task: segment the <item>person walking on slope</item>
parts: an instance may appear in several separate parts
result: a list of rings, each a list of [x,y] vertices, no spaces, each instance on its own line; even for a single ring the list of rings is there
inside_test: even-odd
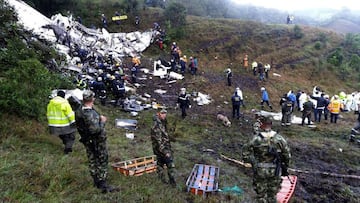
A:
[[[276,202],[276,196],[281,186],[281,176],[288,176],[288,168],[291,156],[290,149],[284,137],[271,129],[272,123],[270,118],[259,115],[261,117],[258,119],[260,127],[249,143],[244,146],[242,155],[244,161],[251,164],[253,168],[253,185],[256,195],[257,202],[274,203]]]
[[[264,81],[265,77],[264,72],[264,67],[262,63],[260,62],[259,61],[257,68],[257,72],[259,73],[259,77],[260,81]]]
[[[164,165],[166,165],[169,181],[172,186],[176,186],[175,176],[174,171],[175,165],[173,159],[173,152],[171,146],[169,135],[167,132],[167,123],[166,116],[167,112],[164,108],[158,112],[154,118],[154,124],[151,130],[151,136],[153,151],[157,158],[157,173],[159,178],[162,182],[167,183],[164,172]]]
[[[101,115],[93,108],[95,99],[95,93],[90,90],[85,90],[83,93],[83,105],[77,109],[75,114],[76,118],[77,128],[79,133],[81,137],[80,142],[83,143],[86,150],[87,155],[89,164],[89,170],[94,182],[94,186],[100,189],[104,193],[113,192],[119,190],[107,184],[108,170],[108,161],[107,138],[105,130],[105,124],[107,120],[106,116]]]
[[[229,67],[226,71],[227,85],[230,86],[232,85],[232,72],[230,68]]]
[[[181,88],[180,93],[178,97],[177,104],[177,106],[180,106],[181,112],[182,114],[181,115],[183,119],[187,116],[186,111],[187,108],[191,108],[190,99],[189,100],[189,95],[187,95],[186,90],[185,88]]]
[[[339,96],[337,95],[335,95],[333,99],[330,102],[328,106],[328,107],[330,114],[330,122],[333,123],[337,123],[338,116],[340,112],[341,106],[341,101],[339,100]]]
[[[245,70],[247,70],[249,65],[248,60],[248,56],[246,53],[243,59],[243,66]]]
[[[261,108],[263,111],[264,107],[264,103],[266,103],[271,110],[273,109],[271,103],[270,105],[268,93],[265,88],[266,87],[261,87],[262,97],[261,104]]]
[[[232,104],[232,118],[235,118],[235,114],[237,119],[241,118],[240,117],[240,107],[242,99],[238,94],[238,93],[236,90],[234,94],[231,98]]]
[[[256,76],[258,65],[258,64],[255,60],[252,64],[253,75]]]
[[[72,148],[75,140],[76,125],[75,124],[75,115],[69,102],[65,98],[65,92],[61,90],[57,91],[57,96],[50,100],[47,106],[47,117],[50,134],[59,136],[65,146],[64,151],[65,154],[72,152]]]

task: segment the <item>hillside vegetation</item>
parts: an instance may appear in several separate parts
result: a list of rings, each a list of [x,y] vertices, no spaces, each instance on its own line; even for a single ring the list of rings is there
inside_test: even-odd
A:
[[[260,109],[260,87],[267,87],[274,110],[279,111],[278,101],[282,95],[290,90],[296,91],[300,89],[310,93],[315,84],[332,96],[342,91],[349,93],[359,89],[358,58],[357,47],[359,43],[357,35],[341,36],[328,31],[306,26],[275,24],[271,25],[250,21],[223,19],[210,19],[202,17],[188,16],[184,29],[185,35],[181,38],[168,36],[167,45],[176,40],[184,55],[199,57],[199,72],[198,76],[185,75],[185,79],[169,86],[166,81],[155,77],[150,81],[143,82],[147,85],[137,90],[140,94],[146,92],[152,94],[155,89],[166,88],[173,97],[163,97],[154,95],[158,102],[169,106],[168,123],[174,151],[178,188],[172,188],[157,179],[156,172],[136,177],[124,176],[109,167],[109,182],[122,188],[120,193],[102,194],[93,186],[88,170],[85,150],[81,143],[76,141],[73,154],[63,155],[61,140],[48,134],[45,116],[45,108],[50,90],[55,88],[72,87],[66,80],[46,68],[46,62],[52,58],[61,59],[40,51],[44,49],[39,43],[30,44],[31,38],[13,23],[14,18],[11,12],[1,7],[5,14],[1,16],[0,59],[1,120],[0,129],[0,202],[7,202],[254,202],[255,193],[252,189],[252,181],[251,170],[221,159],[220,154],[241,160],[241,149],[252,135],[252,125],[254,117],[250,109]],[[343,112],[337,125],[323,122],[312,128],[294,125],[286,128],[281,127],[279,122],[274,121],[274,129],[280,133],[288,140],[292,153],[291,168],[309,170],[310,173],[292,173],[298,175],[298,183],[291,202],[360,202],[360,181],[356,179],[327,176],[317,172],[325,172],[360,176],[360,147],[348,141],[349,132],[357,117],[353,112]],[[110,163],[151,155],[152,150],[149,136],[154,110],[142,111],[136,119],[139,123],[133,140],[126,138],[125,133],[130,131],[115,127],[114,122],[115,118],[132,118],[129,114],[109,105],[104,107],[96,103],[98,111],[108,117],[107,130]],[[244,191],[241,195],[217,193],[204,198],[190,194],[186,191],[185,183],[195,163],[210,164],[220,167],[219,188],[238,186]],[[181,119],[180,112],[174,108],[177,93],[180,87],[186,87],[189,92],[202,92],[210,95],[214,101],[208,105],[198,106],[194,103],[187,118]],[[228,102],[236,86],[241,88],[245,97],[246,108],[240,109],[244,115],[240,120],[233,120],[230,128],[224,127],[216,118],[216,113],[221,112],[231,118],[231,106]],[[269,79],[263,82],[253,75],[251,70],[245,70],[241,64],[245,53],[249,55],[249,60],[272,64]],[[166,19],[163,14],[163,10],[158,8],[148,8],[138,13],[142,18],[140,29],[150,28],[155,20],[166,27]],[[151,70],[151,60],[159,58],[169,59],[169,47],[161,51],[156,45],[152,45],[142,56],[143,65]],[[227,87],[224,70],[229,67],[234,71],[233,86]],[[123,24],[124,30],[136,28],[128,22]],[[117,29],[111,24],[109,30],[113,32]],[[274,76],[273,73],[278,73],[281,77]],[[112,10],[105,14],[111,15]],[[294,112],[299,116],[301,112]]]

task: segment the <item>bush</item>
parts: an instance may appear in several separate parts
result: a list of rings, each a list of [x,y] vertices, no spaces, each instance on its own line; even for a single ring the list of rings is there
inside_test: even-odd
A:
[[[297,39],[301,39],[304,35],[302,32],[302,28],[301,30],[300,26],[296,25],[294,27],[294,38]]]
[[[62,80],[56,75],[50,72],[35,58],[28,59],[19,61],[17,66],[15,66],[4,73],[4,77],[0,82],[0,108],[5,112],[12,113],[22,117],[28,117],[40,120],[43,118],[46,112],[47,99],[52,89],[57,88],[66,88],[70,86],[70,83]]]
[[[317,41],[314,46],[314,47],[316,50],[320,50],[321,48],[321,42]]]

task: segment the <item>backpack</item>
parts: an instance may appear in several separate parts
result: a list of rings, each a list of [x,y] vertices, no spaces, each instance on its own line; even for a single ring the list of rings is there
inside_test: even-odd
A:
[[[282,106],[282,111],[285,113],[291,113],[292,111],[292,102],[291,101],[287,101],[283,103]]]

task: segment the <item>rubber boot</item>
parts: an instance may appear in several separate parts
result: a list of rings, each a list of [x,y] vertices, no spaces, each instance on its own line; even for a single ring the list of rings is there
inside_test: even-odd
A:
[[[176,187],[176,185],[177,185],[175,180],[174,177],[169,177],[169,182],[171,186]]]
[[[164,169],[162,167],[158,167],[157,172],[159,178],[163,183],[167,184],[168,182],[166,180],[164,173]]]
[[[105,194],[106,193],[118,191],[118,189],[113,187],[114,186],[107,185],[106,181],[105,180],[101,180],[100,182],[99,180],[98,187],[101,191],[101,192]]]
[[[99,181],[97,177],[93,176],[94,186],[98,188],[99,188]]]
[[[64,154],[68,154],[72,152],[72,148],[65,148],[64,150]]]

